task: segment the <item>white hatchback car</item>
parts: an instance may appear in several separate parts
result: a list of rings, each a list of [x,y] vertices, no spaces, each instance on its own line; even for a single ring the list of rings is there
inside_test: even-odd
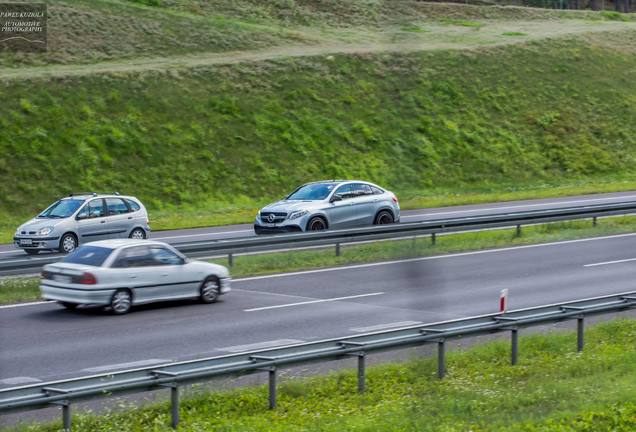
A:
[[[66,308],[72,309],[79,305],[97,305],[108,306],[114,314],[123,314],[129,311],[132,305],[161,301],[191,298],[198,298],[205,303],[215,303],[220,296],[230,291],[231,279],[227,268],[215,264],[188,259],[170,245],[156,241],[129,239],[118,239],[93,242],[82,246],[59,262],[44,266],[40,287],[44,299],[57,301]]]

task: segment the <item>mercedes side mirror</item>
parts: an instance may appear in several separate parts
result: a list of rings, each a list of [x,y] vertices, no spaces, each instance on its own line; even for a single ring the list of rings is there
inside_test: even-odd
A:
[[[342,196],[339,194],[335,194],[331,197],[330,202],[332,203],[338,201],[342,201]]]

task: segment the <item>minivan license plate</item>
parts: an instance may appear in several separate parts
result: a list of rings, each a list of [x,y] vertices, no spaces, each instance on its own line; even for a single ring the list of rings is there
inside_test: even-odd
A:
[[[32,245],[32,240],[30,239],[21,239],[20,241],[20,245]]]

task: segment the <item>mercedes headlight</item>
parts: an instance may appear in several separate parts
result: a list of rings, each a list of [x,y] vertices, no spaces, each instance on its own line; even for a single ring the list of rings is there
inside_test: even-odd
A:
[[[296,219],[303,216],[307,214],[309,212],[306,210],[296,210],[298,211],[293,211],[289,216],[288,218],[291,220],[294,219]]]
[[[46,228],[42,228],[38,231],[38,235],[43,236],[45,236],[49,234],[53,231],[53,228],[51,227],[44,227]]]

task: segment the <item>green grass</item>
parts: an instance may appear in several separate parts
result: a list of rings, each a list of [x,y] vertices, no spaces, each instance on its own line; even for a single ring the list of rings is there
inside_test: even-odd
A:
[[[508,32],[503,32],[502,35],[507,36],[526,36],[527,34],[522,32],[510,31]]]
[[[634,186],[636,91],[636,58],[628,50],[636,48],[636,32],[621,32],[621,50],[613,50],[616,38],[602,33],[580,39],[559,39],[480,50],[313,57],[185,70],[96,76],[45,81],[18,81],[0,84],[0,178],[12,180],[0,182],[0,216],[3,240],[10,239],[17,222],[24,220],[56,198],[74,190],[114,190],[135,195],[149,207],[154,228],[249,221],[260,204],[281,197],[297,184],[321,178],[365,178],[396,191],[406,207],[545,195],[576,190],[622,190]],[[199,221],[190,221],[188,214],[199,215]],[[587,79],[570,80],[572,73]]]
[[[342,245],[340,256],[335,256],[334,247],[321,250],[303,250],[288,252],[254,255],[235,256],[231,273],[234,278],[249,276],[328,267],[348,264],[372,262],[395,259],[436,255],[457,252],[528,244],[532,244],[632,232],[636,231],[636,216],[600,219],[594,228],[590,221],[564,222],[526,227],[522,228],[521,236],[517,236],[515,230],[502,230],[455,234],[437,237],[436,244],[432,245],[430,238],[426,237],[415,239],[387,241],[358,245]],[[37,300],[39,296],[38,278],[9,278],[0,280],[0,304]],[[211,262],[228,266],[227,259],[216,259]]]
[[[584,353],[575,353],[575,334],[571,332],[553,332],[520,337],[520,363],[515,366],[509,366],[509,341],[491,342],[465,350],[458,350],[447,355],[448,375],[442,380],[436,379],[436,361],[432,358],[415,358],[403,363],[368,367],[366,393],[356,394],[356,374],[350,370],[334,372],[325,377],[285,380],[279,386],[278,407],[268,411],[266,388],[262,387],[213,392],[199,391],[182,401],[180,430],[185,432],[204,431],[428,431],[545,431],[549,432],[580,431],[633,431],[636,427],[636,347],[636,320],[622,319],[589,327],[586,331],[586,344]],[[108,413],[102,416],[76,415],[72,421],[75,431],[169,431],[169,409],[167,402],[140,409]],[[54,431],[58,424],[16,428],[22,431]]]

